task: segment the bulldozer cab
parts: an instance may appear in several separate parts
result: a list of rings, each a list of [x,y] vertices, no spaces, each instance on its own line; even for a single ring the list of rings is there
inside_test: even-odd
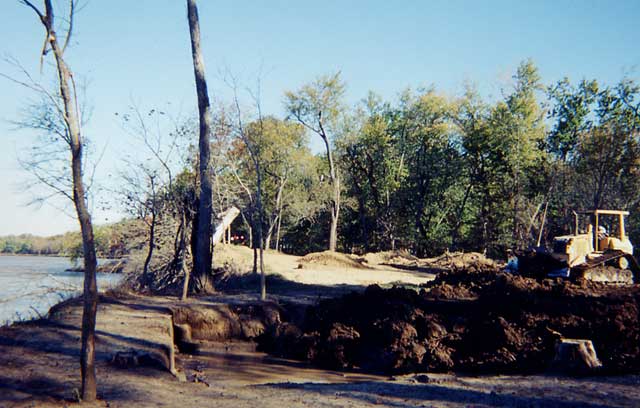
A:
[[[588,228],[588,232],[591,236],[594,251],[599,252],[603,252],[609,250],[620,250],[626,253],[633,253],[633,248],[626,234],[624,217],[629,215],[629,211],[611,210],[606,210],[596,209],[598,210],[584,211],[580,213],[586,215],[590,223]]]
[[[570,268],[583,264],[605,252],[618,251],[625,254],[633,255],[633,247],[626,234],[624,217],[630,212],[615,210],[598,210],[574,212],[575,221],[574,234],[555,237],[552,257],[565,264]]]

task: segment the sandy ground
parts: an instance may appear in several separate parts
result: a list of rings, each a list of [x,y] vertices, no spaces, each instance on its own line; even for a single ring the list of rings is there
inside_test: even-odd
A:
[[[328,286],[337,285],[350,285],[367,286],[373,284],[387,284],[400,282],[407,284],[419,285],[433,279],[435,275],[431,273],[416,271],[409,271],[401,269],[382,262],[363,262],[363,268],[354,268],[347,265],[331,265],[313,264],[301,266],[300,261],[301,257],[283,254],[275,251],[267,250],[264,255],[267,273],[278,274],[288,280],[303,284]],[[252,260],[252,251],[246,247],[230,245],[218,245],[216,249],[216,263],[221,266],[226,262],[232,261],[248,269]]]
[[[356,407],[381,406],[404,407],[426,406],[447,407],[489,407],[508,406],[531,407],[640,407],[640,376],[570,378],[547,375],[525,376],[478,376],[427,374],[388,377],[352,372],[338,372],[318,369],[301,362],[275,358],[256,351],[254,344],[246,342],[201,342],[198,355],[176,354],[176,365],[187,381],[181,381],[162,364],[120,368],[109,361],[114,350],[131,349],[162,349],[169,336],[163,323],[172,305],[181,304],[177,299],[168,297],[138,298],[101,304],[98,318],[98,359],[99,401],[93,406],[110,407],[272,407]],[[58,311],[53,319],[20,324],[0,329],[0,407],[49,407],[76,406],[79,383],[79,352],[78,305],[69,304]],[[297,268],[297,258],[268,253],[267,260],[270,271],[296,281],[303,286],[292,285],[296,291],[328,289],[343,286],[350,288],[375,282],[386,283],[406,279],[412,283],[432,278],[423,272],[407,272],[379,265],[369,268],[343,270],[339,267]],[[223,294],[188,301],[205,307],[209,304],[241,302],[255,298],[252,293],[228,295]],[[278,288],[283,291],[273,297],[286,296],[286,289]]]

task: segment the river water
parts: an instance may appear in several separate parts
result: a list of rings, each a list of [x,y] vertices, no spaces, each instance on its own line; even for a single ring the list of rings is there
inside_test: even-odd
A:
[[[61,301],[82,293],[83,279],[83,273],[75,272],[66,272],[64,270],[73,266],[68,258],[60,257],[30,256],[0,256],[0,326],[17,321],[31,319],[46,315],[51,307]],[[98,273],[98,290],[103,291],[114,286],[123,278],[121,274],[106,274]]]

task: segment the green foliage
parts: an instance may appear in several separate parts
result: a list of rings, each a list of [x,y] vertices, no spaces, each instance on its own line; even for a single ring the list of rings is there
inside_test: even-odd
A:
[[[82,240],[79,232],[68,232],[63,234],[46,237],[37,236],[29,234],[15,235],[0,237],[0,253],[9,254],[34,255],[65,256],[76,262],[83,257]],[[130,250],[131,235],[140,228],[135,221],[129,221],[125,220],[118,223],[98,226],[94,228],[96,250],[99,257],[108,258],[117,258],[128,254]]]
[[[582,81],[574,87],[567,78],[554,85],[549,91],[553,106],[550,116],[554,123],[553,128],[546,139],[549,151],[557,157],[553,187],[555,193],[551,196],[552,210],[551,226],[560,229],[561,225],[570,222],[571,215],[566,208],[605,208],[626,209],[632,211],[628,228],[633,242],[637,243],[640,238],[639,224],[640,192],[640,88],[634,81],[624,79],[614,86],[601,86],[595,81]]]
[[[339,130],[340,118],[345,112],[345,108],[341,102],[345,92],[346,87],[340,76],[340,72],[333,74],[320,76],[310,83],[305,85],[295,92],[289,91],[285,93],[285,107],[287,111],[303,124],[317,133],[321,131],[318,127],[318,116],[320,113],[329,133],[333,133]]]
[[[227,183],[227,190],[244,190],[234,204],[243,207],[244,213],[253,215],[257,177],[253,159],[257,160],[260,164],[262,183],[263,229],[266,248],[279,246],[279,238],[283,238],[289,229],[304,220],[313,217],[326,201],[328,194],[325,188],[321,186],[319,173],[321,159],[311,154],[305,129],[301,124],[277,119],[272,117],[268,117],[249,123],[246,128],[246,133],[255,156],[252,158],[245,143],[240,141],[234,143],[228,154],[233,164],[236,177],[231,177],[223,172],[219,179],[220,184]],[[242,183],[240,188],[232,185]],[[286,241],[281,243],[286,246]]]
[[[543,87],[538,70],[531,61],[524,61],[513,74],[513,83],[498,100],[485,100],[471,87],[458,99],[427,89],[403,91],[396,101],[386,101],[372,92],[354,108],[344,105],[345,85],[339,73],[320,77],[285,96],[285,107],[290,117],[285,120],[269,116],[243,121],[242,136],[223,108],[215,115],[216,131],[213,141],[214,210],[219,213],[234,204],[242,211],[232,228],[248,242],[260,218],[266,247],[299,254],[327,249],[328,234],[336,192],[331,181],[327,153],[331,151],[340,188],[339,250],[361,252],[402,248],[420,256],[436,255],[448,249],[477,250],[501,257],[507,248],[532,246],[537,242],[543,210],[547,213],[542,242],[569,231],[572,209],[604,208],[625,209],[633,212],[627,229],[635,243],[640,242],[640,87],[628,78],[611,87],[586,79],[574,86],[567,78],[550,87]],[[153,256],[170,263],[177,235],[189,228],[193,220],[198,185],[195,156],[192,150],[184,168],[174,179],[171,186],[158,184],[161,234],[156,245],[166,248]],[[0,241],[1,252],[49,251],[79,257],[82,253],[78,234],[65,234],[47,248],[35,241],[8,237]],[[100,254],[126,255],[133,230],[144,231],[144,214],[136,225],[97,227],[96,242]],[[309,148],[309,137],[321,136],[329,150],[314,155]],[[257,216],[256,193],[258,176],[261,180],[262,217]]]

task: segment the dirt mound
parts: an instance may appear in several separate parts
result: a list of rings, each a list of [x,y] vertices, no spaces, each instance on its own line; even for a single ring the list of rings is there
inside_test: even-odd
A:
[[[417,262],[420,259],[404,250],[394,250],[390,251],[386,251],[373,253],[368,253],[363,256],[367,263],[371,265],[376,265],[392,263],[393,264],[409,264]]]
[[[177,325],[188,325],[189,337],[198,340],[206,340],[223,341],[233,339],[252,339],[263,333],[266,327],[272,326],[280,322],[281,309],[276,305],[269,303],[259,304],[236,305],[216,304],[204,306],[196,304],[172,308],[173,322]]]
[[[499,269],[500,265],[495,261],[486,257],[483,253],[471,252],[466,253],[462,252],[458,252],[450,253],[448,252],[434,258],[424,259],[423,262],[428,265],[441,268],[461,270],[471,270],[472,272],[476,269]]]
[[[533,372],[546,370],[552,361],[558,332],[566,337],[592,339],[605,372],[616,373],[636,371],[640,368],[640,325],[638,319],[640,286],[613,287],[591,282],[576,284],[558,280],[542,281],[506,274],[492,268],[477,257],[474,271],[454,270],[444,273],[420,292],[403,288],[383,289],[375,285],[367,288],[364,293],[354,293],[338,298],[323,301],[308,310],[302,323],[286,322],[270,328],[258,339],[265,350],[279,355],[305,360],[330,368],[344,368],[357,367],[377,372],[398,373],[421,371],[518,372]]]
[[[439,273],[458,270],[470,271],[481,270],[499,270],[502,265],[480,253],[472,252],[466,253],[460,252],[450,253],[448,252],[437,257],[420,259],[405,251],[388,251],[385,252],[366,254],[365,258],[368,263],[374,265],[385,265],[400,269],[439,274]]]
[[[366,264],[365,259],[352,256],[345,254],[332,251],[326,251],[322,252],[310,253],[299,259],[299,268],[304,268],[312,265],[317,266],[319,265],[324,266],[344,268],[348,268],[365,269],[369,268]]]
[[[247,246],[239,245],[233,245],[217,244],[214,249],[214,255],[213,260],[215,268],[228,268],[245,271],[251,270],[253,263],[253,250]]]

